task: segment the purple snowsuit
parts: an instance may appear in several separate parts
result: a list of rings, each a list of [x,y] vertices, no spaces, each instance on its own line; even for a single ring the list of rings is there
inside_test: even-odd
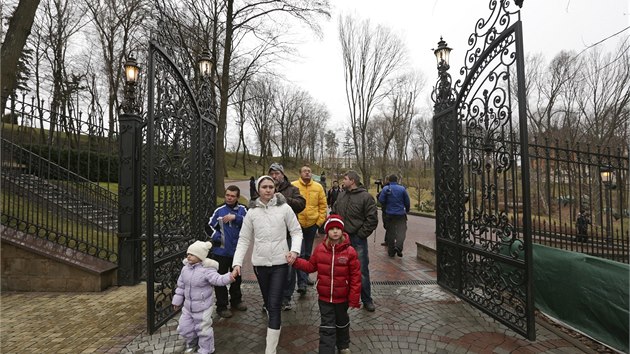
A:
[[[177,287],[172,301],[173,305],[182,306],[182,312],[177,329],[180,335],[185,338],[187,343],[193,343],[198,338],[199,354],[208,354],[214,352],[214,334],[212,326],[212,314],[215,301],[213,286],[226,286],[231,282],[230,273],[220,275],[217,271],[219,265],[216,261],[206,258],[202,262],[190,265],[186,259],[177,282]]]

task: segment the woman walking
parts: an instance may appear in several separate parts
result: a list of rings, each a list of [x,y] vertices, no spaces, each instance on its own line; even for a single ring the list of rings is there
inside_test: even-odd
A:
[[[244,219],[234,257],[233,266],[234,271],[240,276],[244,257],[249,248],[253,243],[252,262],[254,269],[268,314],[268,324],[266,342],[266,354],[275,353],[279,340],[281,324],[281,304],[288,267],[294,263],[299,254],[302,242],[302,234],[301,227],[293,211],[282,194],[275,192],[275,185],[273,179],[269,176],[261,176],[256,182],[258,198],[250,202],[248,213]],[[288,229],[292,239],[290,251],[287,242],[286,233]]]

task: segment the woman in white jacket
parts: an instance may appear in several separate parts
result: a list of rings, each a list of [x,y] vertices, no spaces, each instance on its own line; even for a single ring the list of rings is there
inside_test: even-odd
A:
[[[281,320],[281,303],[287,275],[288,269],[299,255],[302,242],[302,234],[301,227],[295,214],[282,194],[275,192],[275,185],[271,176],[261,176],[256,182],[259,197],[250,203],[248,212],[244,219],[234,257],[233,268],[240,276],[244,256],[253,242],[252,262],[254,269],[268,314],[268,324],[266,342],[266,354],[275,353],[280,334]],[[291,236],[291,251],[287,244],[286,235],[287,229]]]

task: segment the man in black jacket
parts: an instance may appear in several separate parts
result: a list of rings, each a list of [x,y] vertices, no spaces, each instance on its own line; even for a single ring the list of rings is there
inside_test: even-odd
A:
[[[327,201],[328,207],[332,207],[332,206],[335,202],[337,200],[338,196],[341,191],[341,188],[339,188],[338,182],[339,181],[335,180],[331,183],[333,183],[332,188],[328,190],[327,195]]]
[[[371,288],[369,270],[368,244],[367,239],[374,231],[378,224],[378,217],[376,203],[374,198],[360,182],[360,178],[357,172],[350,170],[344,176],[343,182],[344,190],[338,197],[332,208],[332,213],[337,214],[342,216],[344,221],[344,230],[349,234],[351,243],[357,252],[361,265],[362,281],[361,300],[365,309],[370,312],[375,312],[375,307],[371,295]]]
[[[296,215],[303,211],[306,206],[306,200],[300,193],[299,188],[291,184],[286,176],[285,177],[283,166],[278,163],[272,163],[268,172],[273,179],[276,187],[276,191],[282,194],[287,201],[287,203],[292,209]],[[292,308],[291,301],[293,293],[295,290],[297,275],[295,268],[289,267],[287,278],[287,284],[285,288],[282,304],[282,310],[291,310]],[[291,247],[291,238],[289,233],[287,231],[287,239],[289,250]]]

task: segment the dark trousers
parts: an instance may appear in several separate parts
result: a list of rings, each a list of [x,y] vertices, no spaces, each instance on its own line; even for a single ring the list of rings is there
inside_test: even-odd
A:
[[[283,291],[283,302],[289,303],[295,290],[297,279],[297,270],[292,267],[287,267],[286,282]],[[292,242],[292,238],[288,235],[287,240],[288,248],[291,249]]]
[[[407,226],[407,215],[391,215],[387,214],[387,226],[385,239],[388,247],[388,252],[390,255],[395,253],[396,248],[402,252],[404,244],[406,238]]]
[[[350,338],[350,320],[347,312],[348,308],[348,302],[335,304],[318,300],[321,316],[319,351],[320,354],[332,354],[336,353],[335,346],[338,350],[349,348]]]
[[[313,225],[307,228],[302,228],[303,236],[300,258],[307,260],[309,260],[312,253],[313,244],[317,233],[318,228],[317,225]],[[307,286],[308,274],[302,271],[297,270],[297,279],[298,287],[302,287],[302,288]]]
[[[229,285],[229,303],[233,306],[239,304],[242,300],[241,284],[242,280],[241,276],[237,276],[235,282]],[[228,304],[228,290],[227,286],[222,286],[220,287],[214,287],[216,295],[216,302],[217,310],[226,309]],[[225,274],[232,271],[232,267],[233,257],[222,256],[218,255],[213,255],[213,259],[219,263],[218,274]]]
[[[286,284],[287,264],[282,265],[266,266],[255,266],[254,269],[263,298],[264,304],[266,304],[268,315],[268,327],[272,329],[280,329],[281,323],[281,305],[283,290]]]

